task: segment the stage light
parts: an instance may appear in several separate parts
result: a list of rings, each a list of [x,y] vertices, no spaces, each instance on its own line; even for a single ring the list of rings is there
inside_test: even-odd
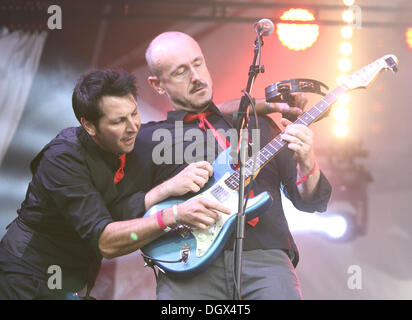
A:
[[[406,39],[406,43],[411,51],[412,49],[412,27],[410,27],[406,30],[405,39]]]
[[[340,138],[346,137],[348,133],[348,128],[346,124],[342,123],[336,123],[334,126],[333,131],[336,136]]]
[[[282,205],[284,209],[286,219],[287,219],[290,231],[294,234],[301,233],[314,233],[323,235],[332,240],[348,239],[347,235],[354,232],[349,228],[351,227],[346,214],[332,213],[309,213],[298,210],[293,205],[282,193]]]
[[[339,75],[337,79],[338,86],[339,84],[340,86],[344,84],[348,76],[346,75]]]
[[[351,61],[347,58],[341,58],[340,60],[339,58],[338,64],[339,70],[342,72],[348,72],[351,68]]]
[[[354,21],[355,17],[354,12],[351,10],[345,10],[342,14],[342,18],[344,22],[348,23],[352,23]]]
[[[355,0],[343,0],[343,3],[347,6],[352,6],[355,2]]]
[[[338,105],[347,105],[349,103],[350,99],[350,98],[349,94],[345,94],[339,98],[337,102]]]
[[[325,216],[323,223],[324,221],[323,232],[324,232],[330,237],[334,239],[342,238],[344,236],[348,229],[348,225],[346,220],[343,216],[339,215],[334,215],[330,216]]]
[[[316,214],[301,212],[296,215],[290,214],[291,213],[286,214],[291,233],[299,233],[306,232],[319,233],[325,235],[330,238],[337,239],[343,237],[347,231],[348,227],[346,221],[342,216],[335,215],[329,216],[327,213],[322,216]]]
[[[352,52],[352,45],[348,42],[345,42],[341,43],[341,44],[339,48],[341,54],[346,55],[350,55]]]
[[[344,107],[335,107],[333,110],[333,111],[336,121],[343,122],[347,121],[349,117],[349,112],[348,108]]]
[[[305,21],[312,22],[307,24],[285,23],[277,23],[277,34],[279,39],[283,45],[292,50],[298,51],[306,49],[310,47],[316,42],[319,35],[319,25],[314,23],[315,19],[312,13],[305,9],[290,9],[282,14],[280,18],[281,20],[296,21]]]
[[[348,39],[352,38],[353,34],[353,28],[350,26],[345,26],[341,28],[341,35],[344,39]]]

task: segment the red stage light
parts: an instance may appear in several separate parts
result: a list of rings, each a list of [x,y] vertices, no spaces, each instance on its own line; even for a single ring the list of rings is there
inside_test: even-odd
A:
[[[298,22],[306,21],[311,23],[277,23],[277,31],[278,37],[282,44],[292,50],[304,50],[312,46],[316,41],[319,35],[319,25],[314,24],[315,18],[311,12],[305,9],[293,8],[283,13],[280,19],[286,21],[300,21]]]

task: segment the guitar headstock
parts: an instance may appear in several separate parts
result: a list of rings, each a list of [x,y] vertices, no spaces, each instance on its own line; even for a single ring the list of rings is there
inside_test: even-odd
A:
[[[372,63],[357,71],[349,76],[343,81],[342,85],[351,90],[359,88],[365,88],[369,87],[383,70],[390,70],[394,72],[397,72],[398,59],[395,55],[391,54],[390,55],[386,55]]]

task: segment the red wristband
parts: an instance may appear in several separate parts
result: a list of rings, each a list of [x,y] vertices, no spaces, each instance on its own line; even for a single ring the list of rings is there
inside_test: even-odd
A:
[[[164,224],[162,216],[163,210],[161,210],[156,213],[156,215],[157,221],[160,227],[163,231],[168,232],[172,229]]]
[[[297,182],[296,181],[296,186],[297,186],[303,183],[309,178],[313,175],[318,168],[317,162],[315,162],[314,167],[311,172],[300,178],[302,179]]]

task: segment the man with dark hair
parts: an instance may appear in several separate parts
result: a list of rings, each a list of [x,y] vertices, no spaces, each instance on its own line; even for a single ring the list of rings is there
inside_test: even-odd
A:
[[[72,100],[74,112],[82,126],[63,129],[33,160],[30,166],[33,176],[16,219],[10,223],[0,245],[0,299],[69,299],[78,298],[76,293],[86,286],[88,298],[99,270],[102,257],[112,258],[130,253],[158,237],[163,233],[158,221],[171,225],[175,223],[172,211],[168,208],[156,216],[140,218],[144,212],[156,203],[169,197],[182,195],[198,186],[202,186],[212,172],[208,162],[195,163],[180,174],[148,191],[148,177],[139,167],[139,154],[130,154],[135,144],[135,139],[141,124],[136,98],[135,78],[130,74],[109,70],[89,72],[79,80],[74,90]],[[178,205],[182,221],[191,226],[208,225],[216,220],[217,212],[227,213],[227,209],[218,203],[204,200],[196,200]],[[194,204],[201,215],[194,215],[191,208]]]
[[[267,165],[263,167],[255,180],[252,191],[256,194],[267,190],[274,199],[272,206],[255,220],[245,226],[245,235],[242,271],[241,295],[243,299],[302,299],[295,271],[299,258],[298,251],[288,227],[281,203],[281,188],[298,209],[309,212],[325,211],[331,192],[331,187],[316,163],[313,147],[313,132],[305,126],[282,119],[282,124],[287,127],[281,137],[289,145],[275,157],[267,160]],[[211,148],[203,142],[193,147],[192,142],[178,137],[197,129],[204,138],[198,141],[207,141],[207,131],[211,131],[218,142],[222,140],[216,132],[220,129],[226,131],[232,129],[232,121],[223,115],[213,102],[213,83],[200,46],[192,37],[180,32],[165,32],[153,39],[146,52],[146,61],[151,72],[148,81],[158,94],[167,96],[174,110],[168,112],[166,120],[143,125],[136,140],[136,152],[142,152],[142,157],[146,157],[144,162],[151,177],[151,185],[158,185],[186,167],[187,163],[155,163],[151,158],[158,143],[152,136],[158,130],[169,131],[174,138],[167,147],[171,154],[178,152],[185,153],[186,147],[196,151],[195,159],[205,157],[215,159],[221,150],[227,147],[223,142],[223,147],[219,148],[220,143]],[[219,256],[208,269],[192,278],[175,278],[167,274],[159,273],[157,285],[157,299],[233,299],[235,287],[233,276],[233,243],[235,238],[231,237]],[[259,117],[260,143],[263,147],[280,133],[280,129],[267,117]],[[175,209],[177,220],[180,220],[180,211]],[[180,123],[178,136],[175,123]],[[252,115],[249,123],[255,123]]]

